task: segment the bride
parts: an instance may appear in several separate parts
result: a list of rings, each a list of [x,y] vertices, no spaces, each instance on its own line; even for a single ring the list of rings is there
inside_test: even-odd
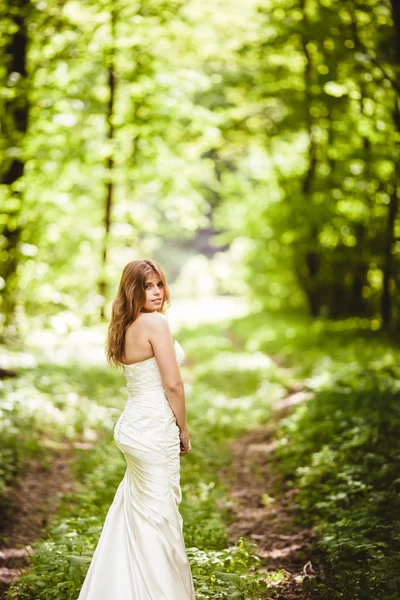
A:
[[[127,264],[123,270],[118,292],[113,304],[106,345],[107,363],[123,366],[128,393],[126,406],[114,428],[114,441],[126,459],[127,467],[108,512],[78,600],[195,600],[194,586],[183,537],[183,521],[178,508],[182,498],[180,483],[180,457],[191,451],[186,414],[184,387],[179,368],[185,357],[182,347],[172,336],[165,313],[166,304],[170,305],[169,291],[165,277],[158,263],[152,260],[136,260]]]

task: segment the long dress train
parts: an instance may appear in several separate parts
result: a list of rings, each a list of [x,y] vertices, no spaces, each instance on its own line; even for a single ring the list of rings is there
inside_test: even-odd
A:
[[[100,537],[79,596],[77,600],[195,600],[195,592],[183,536],[183,521],[178,508],[182,498],[180,483],[180,448],[179,431],[174,414],[166,397],[156,359],[152,357],[143,361],[123,366],[128,390],[128,400],[125,408],[114,428],[114,439],[117,446],[124,454],[127,464],[127,468],[107,514]],[[186,356],[181,345],[175,340],[174,345],[179,367]]]

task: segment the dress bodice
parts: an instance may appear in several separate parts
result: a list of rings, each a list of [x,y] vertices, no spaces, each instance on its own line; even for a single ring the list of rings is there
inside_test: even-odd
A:
[[[161,376],[156,359],[154,356],[144,360],[134,363],[123,365],[124,372],[130,398],[149,394],[153,394],[158,391],[164,393],[164,389]],[[182,346],[175,340],[174,345],[177,361],[179,366],[183,363],[185,356]]]

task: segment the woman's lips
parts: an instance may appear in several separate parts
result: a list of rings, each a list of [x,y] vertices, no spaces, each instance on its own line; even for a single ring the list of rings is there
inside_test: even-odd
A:
[[[156,300],[152,300],[152,302],[159,302],[162,300],[160,299],[154,299]]]

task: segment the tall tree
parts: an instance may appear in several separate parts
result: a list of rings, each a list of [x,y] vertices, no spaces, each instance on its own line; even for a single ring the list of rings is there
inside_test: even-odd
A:
[[[3,216],[1,223],[0,281],[3,289],[1,309],[3,316],[4,333],[14,321],[18,288],[18,265],[22,255],[19,250],[23,228],[23,178],[25,162],[24,153],[24,143],[28,125],[29,108],[27,76],[27,58],[28,38],[27,27],[30,4],[30,0],[17,0],[13,2],[6,2],[3,6],[3,18],[8,19],[8,31],[6,40],[2,50],[4,70],[3,74],[4,102],[1,108],[2,116],[1,149],[5,158],[2,162],[1,173],[1,194],[3,209]]]
[[[385,328],[388,328],[391,324],[393,316],[393,300],[395,295],[398,297],[400,287],[397,283],[400,279],[400,264],[396,264],[394,253],[396,238],[396,223],[399,211],[400,191],[400,5],[396,0],[392,0],[391,5],[394,25],[396,33],[395,40],[396,40],[394,58],[395,72],[394,76],[389,78],[394,91],[393,123],[396,134],[393,146],[393,171],[392,188],[388,205],[386,237],[384,250],[383,283],[381,306],[382,318]],[[397,322],[400,323],[400,314],[396,314]]]
[[[115,127],[114,123],[115,117],[116,73],[116,40],[117,14],[116,0],[111,0],[110,9],[110,22],[109,49],[106,56],[106,63],[108,94],[108,98],[106,114],[106,144],[107,150],[106,167],[105,204],[104,230],[103,245],[100,268],[99,293],[102,300],[100,311],[100,319],[105,320],[105,302],[107,295],[107,283],[106,272],[108,248],[112,211],[114,196],[114,174],[115,152],[114,146],[115,142]]]

